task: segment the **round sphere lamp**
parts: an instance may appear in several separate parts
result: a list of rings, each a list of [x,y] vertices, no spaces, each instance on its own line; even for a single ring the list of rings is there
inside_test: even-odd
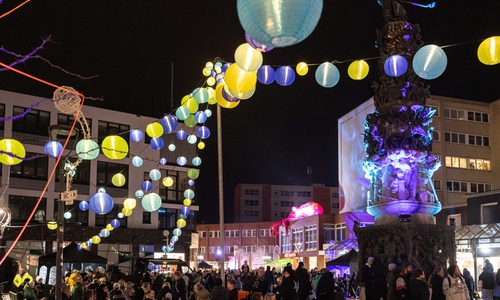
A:
[[[271,66],[267,65],[264,65],[260,67],[257,74],[258,80],[260,83],[265,84],[267,85],[272,83],[275,79],[275,71]]]
[[[480,62],[486,65],[494,65],[500,63],[500,36],[494,36],[484,40],[479,46],[477,51],[477,55]]]
[[[91,197],[89,201],[89,206],[92,211],[96,214],[97,214],[101,215],[109,213],[112,209],[114,205],[114,201],[110,195],[104,192],[100,192],[96,193],[92,196]]]
[[[83,139],[79,141],[78,142],[76,146],[76,152],[79,157],[84,160],[92,160],[98,157],[99,153],[99,148],[98,144],[94,141],[90,139]]]
[[[426,45],[418,50],[415,55],[413,59],[413,68],[415,73],[420,77],[424,79],[430,80],[434,79],[438,77],[445,71],[447,64],[447,57],[443,49],[438,46],[434,45]]]
[[[398,77],[405,73],[407,71],[408,65],[406,58],[400,55],[392,55],[387,58],[384,63],[384,70],[387,75],[393,77]]]
[[[367,62],[363,60],[355,60],[349,65],[348,70],[348,74],[351,79],[356,80],[361,80],[365,78],[368,74],[369,70],[369,66]]]
[[[127,156],[129,149],[128,145],[125,139],[120,136],[116,135],[106,136],[101,145],[103,154],[108,158],[114,160],[119,160],[124,158]]]
[[[20,158],[25,158],[26,152],[24,146],[18,141],[14,139],[2,139],[0,142],[0,151],[6,152],[4,154],[0,154],[0,163],[7,165],[16,165],[24,161]],[[10,153],[18,157],[16,157],[9,155]]]
[[[177,119],[174,115],[169,114],[160,119],[159,122],[163,127],[165,135],[166,134],[170,133],[176,129],[177,129],[178,124],[178,120]]]
[[[248,43],[244,43],[239,46],[236,50],[234,55],[235,61],[241,69],[250,72],[255,71],[262,65],[263,59],[262,52],[257,50]]]
[[[331,63],[329,62],[325,62],[320,65],[317,69],[315,74],[315,78],[318,84],[326,88],[330,88],[334,86],[339,82],[340,78],[340,73],[337,67]]]

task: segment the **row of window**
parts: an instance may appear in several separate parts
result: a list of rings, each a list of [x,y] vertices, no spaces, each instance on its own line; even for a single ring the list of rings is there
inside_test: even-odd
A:
[[[481,159],[473,158],[468,158],[458,157],[446,156],[445,159],[445,163],[446,167],[481,170],[486,171],[490,171],[491,167],[490,160]]]
[[[259,206],[259,200],[245,200],[244,203],[245,206]]]
[[[456,181],[450,180],[446,182],[447,186],[446,185],[447,191],[455,192],[474,193],[480,193],[484,192],[491,191],[491,184],[487,183],[468,182],[462,181]]]
[[[275,246],[243,246],[235,248],[234,246],[226,246],[225,249],[225,253],[230,255],[234,255],[236,250],[236,254],[239,253],[264,253],[268,254],[273,253],[274,247]],[[209,246],[208,248],[209,254],[212,254],[221,255],[220,251],[220,247],[216,246]],[[206,247],[200,247],[200,254],[206,254]]]
[[[241,232],[242,237],[256,237],[257,230],[255,229],[242,229]],[[239,237],[239,230],[226,230],[225,233],[225,237]],[[271,230],[269,229],[260,229],[259,232],[259,236],[262,237],[270,237],[271,235]],[[209,231],[208,233],[208,237],[211,238],[220,238],[220,231]],[[208,232],[204,231],[200,233],[202,238],[206,238],[207,237],[207,233]]]
[[[476,122],[488,123],[489,121],[489,114],[487,113],[471,111],[449,108],[444,108],[444,117],[447,118],[451,119],[464,120]],[[436,113],[435,116],[437,116]]]
[[[462,144],[474,145],[481,146],[489,147],[489,137],[485,136],[476,135],[459,133],[451,132],[445,132],[445,141],[448,142]]]
[[[255,189],[245,189],[244,191],[245,195],[255,195],[255,196],[259,195],[259,190]]]

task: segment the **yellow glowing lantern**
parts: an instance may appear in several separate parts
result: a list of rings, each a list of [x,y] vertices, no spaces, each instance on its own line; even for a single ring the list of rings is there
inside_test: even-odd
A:
[[[168,176],[169,177],[165,177],[162,181],[162,184],[167,187],[171,187],[172,186],[174,182],[172,178]]]
[[[123,215],[127,217],[131,216],[133,212],[133,210],[129,208],[123,207],[122,210]]]
[[[185,227],[186,225],[186,221],[183,219],[178,219],[177,222],[177,226],[181,228]]]
[[[226,85],[224,85],[224,91],[230,95],[239,99],[244,100],[250,98],[255,93],[256,87],[255,85],[253,88],[253,89],[247,92],[243,93],[233,91]]]
[[[263,60],[262,53],[254,48],[248,43],[244,43],[239,46],[236,50],[234,55],[235,61],[241,69],[249,72],[258,70],[262,64]]]
[[[83,242],[79,245],[83,248],[81,249],[87,249],[88,248],[86,244]]]
[[[198,111],[199,105],[197,101],[191,96],[189,95],[187,95],[183,97],[181,101],[181,105],[186,107],[189,109],[190,113],[195,113]]]
[[[186,199],[183,200],[183,204],[186,206],[190,206],[192,202],[191,200],[186,198]]]
[[[51,221],[47,223],[47,225],[48,229],[53,230],[57,229],[58,225],[56,221]]]
[[[500,63],[500,36],[493,36],[483,41],[479,46],[477,52],[478,57],[481,62],[486,65],[494,65]]]
[[[221,107],[230,109],[236,107],[239,103],[240,101],[231,102],[226,100],[223,95],[224,85],[225,84],[220,83],[217,85],[216,92],[216,96],[217,102]]]
[[[0,151],[2,151],[9,154],[4,154],[0,154],[0,163],[7,165],[16,165],[22,162],[23,160],[19,158],[24,158],[26,154],[24,146],[18,141],[14,139],[2,139],[0,142]],[[9,153],[14,155],[18,157],[10,156]]]
[[[125,158],[128,153],[129,148],[127,142],[121,137],[116,135],[106,136],[101,145],[103,154],[108,158],[117,160]]]
[[[365,78],[368,74],[369,70],[369,65],[363,60],[355,60],[349,65],[348,70],[348,74],[352,79],[357,80],[361,80]]]
[[[216,96],[216,91],[211,87],[207,87],[206,89],[209,95],[208,101],[207,102],[211,105],[215,104],[217,103]]]
[[[212,86],[216,83],[216,79],[213,77],[209,77],[206,82],[208,84],[206,85]]]
[[[308,65],[304,62],[300,62],[296,67],[296,73],[301,76],[305,76],[308,72]]]
[[[202,142],[199,142],[197,147],[201,150],[205,148],[205,143],[201,141]]]
[[[126,179],[124,175],[120,173],[118,173],[113,175],[112,180],[113,185],[114,185],[118,187],[122,187],[126,183]]]
[[[106,229],[110,230],[108,231],[112,231],[115,229],[110,225],[112,224],[107,224],[106,227]]]
[[[250,72],[242,69],[236,64],[231,64],[226,71],[225,76],[225,82],[231,90],[238,92],[247,92],[251,90],[255,85],[257,81],[257,71]]]
[[[101,238],[98,236],[96,235],[91,238],[93,239],[91,239],[93,244],[99,244],[101,242]]]
[[[211,74],[211,70],[206,69],[208,68],[203,68],[202,72],[204,76],[209,76]]]
[[[156,122],[154,122],[149,124],[148,124],[146,128],[146,133],[152,138],[156,138],[162,136],[164,132],[163,127],[160,123]]]
[[[126,198],[123,203],[124,207],[124,208],[133,209],[136,207],[136,199],[134,198]]]

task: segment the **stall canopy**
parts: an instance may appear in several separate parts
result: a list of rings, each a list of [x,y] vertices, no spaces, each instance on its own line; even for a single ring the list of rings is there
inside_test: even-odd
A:
[[[356,250],[352,249],[347,253],[331,261],[325,263],[327,267],[341,266],[350,267],[352,262],[353,263],[357,263],[358,261],[358,253]]]
[[[209,264],[204,261],[202,261],[198,264],[198,268],[207,269],[211,269],[213,266]]]
[[[67,246],[63,250],[63,263],[91,263],[105,265],[107,264],[107,259],[85,250],[78,250],[76,242],[73,242]],[[53,253],[39,257],[39,266],[44,265],[48,267],[56,265],[56,259],[57,253]]]

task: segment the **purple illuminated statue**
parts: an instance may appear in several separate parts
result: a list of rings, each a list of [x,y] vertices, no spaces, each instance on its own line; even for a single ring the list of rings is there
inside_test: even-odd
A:
[[[415,73],[410,66],[404,74],[395,77],[384,72],[384,61],[394,55],[398,55],[406,60],[411,67],[413,57],[423,44],[421,39],[419,26],[407,22],[408,18],[402,4],[411,2],[392,0],[379,0],[386,25],[377,32],[378,37],[377,44],[380,50],[379,71],[379,80],[373,83],[375,112],[367,116],[365,123],[364,144],[366,156],[363,166],[370,184],[367,207],[367,212],[375,217],[375,224],[389,224],[399,222],[399,215],[410,215],[413,222],[432,224],[434,215],[442,209],[437,197],[431,178],[434,171],[440,167],[440,161],[430,153],[432,149],[432,117],[435,111],[425,105],[429,94],[429,89]],[[432,7],[433,5],[418,5],[422,7]]]

